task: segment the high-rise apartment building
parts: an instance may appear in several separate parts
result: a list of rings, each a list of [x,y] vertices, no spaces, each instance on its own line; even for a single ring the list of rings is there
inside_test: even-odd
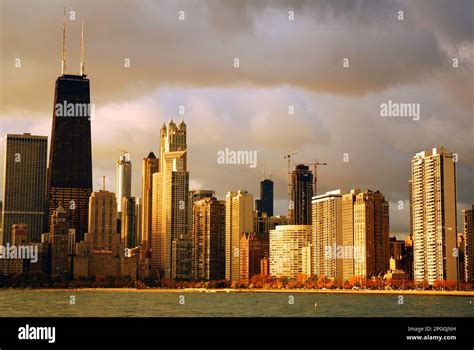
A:
[[[296,166],[295,170],[291,174],[291,191],[288,214],[290,224],[295,225],[311,225],[312,214],[311,211],[311,202],[314,191],[314,181],[312,172],[308,166],[300,164]]]
[[[223,280],[225,276],[225,201],[220,201],[213,197],[209,197],[194,202],[193,209],[193,280]]]
[[[464,275],[463,280],[467,283],[474,283],[474,204],[471,209],[462,210],[463,225],[464,247]]]
[[[253,206],[254,202],[253,195],[244,190],[240,190],[236,192],[232,191],[227,193],[226,198],[226,237],[225,242],[226,246],[225,253],[225,264],[226,268],[225,275],[226,280],[237,281],[240,277],[240,239],[242,234],[252,232],[253,228]]]
[[[270,231],[270,275],[277,277],[286,277],[290,279],[296,279],[299,275],[303,273],[303,249],[311,243],[311,225],[281,225]]]
[[[27,225],[28,229],[28,240],[39,242],[43,230],[45,185],[46,181],[47,137],[43,136],[36,136],[28,134],[7,134],[5,138],[6,143],[5,154],[2,221],[2,235],[0,238],[0,244],[11,243],[11,234],[13,225],[22,223]]]
[[[383,195],[378,191],[367,190],[362,192],[358,189],[353,189],[347,194],[342,195],[342,201],[341,205],[342,213],[342,242],[344,259],[342,259],[342,280],[348,280],[354,276],[365,278],[382,275],[388,270],[390,261],[389,240],[389,206]]]
[[[341,250],[342,245],[342,196],[340,190],[334,190],[322,195],[313,197],[312,204],[312,232],[313,262],[314,266],[312,275],[323,276],[330,278],[341,278],[343,275],[343,257],[344,250]]]
[[[172,120],[167,124],[162,126],[160,134],[160,143],[159,172],[153,173],[152,206],[152,231],[151,266],[153,274],[171,278],[173,270],[173,256],[173,240],[178,239],[191,239],[188,220],[189,216],[188,206],[189,198],[189,174],[187,167],[186,125],[183,120],[178,126]],[[191,246],[184,244],[177,247],[181,254],[185,256],[181,248],[186,249]],[[178,276],[183,274],[177,271]]]
[[[411,201],[413,230],[414,276],[415,283],[432,285],[438,281],[448,280],[453,281],[458,281],[457,258],[455,252],[457,246],[456,242],[457,232],[456,203],[456,166],[454,154],[443,148],[435,148],[430,151],[424,151],[416,154],[413,158],[411,164]]]
[[[193,225],[193,209],[194,203],[205,198],[208,198],[215,197],[215,191],[213,190],[209,190],[201,189],[199,190],[190,190],[189,192],[188,219],[190,234],[192,235]]]

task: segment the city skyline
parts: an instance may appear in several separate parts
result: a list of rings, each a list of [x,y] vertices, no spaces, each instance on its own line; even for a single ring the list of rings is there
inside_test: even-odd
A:
[[[375,7],[348,5],[299,3],[276,6],[269,13],[264,5],[246,3],[238,12],[229,4],[206,3],[209,12],[216,15],[210,25],[213,29],[231,25],[219,38],[234,38],[239,45],[223,44],[215,58],[201,62],[196,45],[186,41],[191,54],[186,61],[168,59],[178,57],[181,49],[172,45],[163,33],[167,31],[182,38],[196,28],[203,28],[203,10],[189,4],[163,2],[159,7],[144,8],[161,17],[154,32],[163,40],[154,41],[158,47],[143,49],[149,35],[134,26],[121,36],[139,35],[145,39],[118,52],[116,38],[109,43],[110,55],[105,61],[100,55],[100,45],[106,33],[101,27],[105,20],[112,31],[125,13],[122,9],[114,9],[115,16],[104,16],[107,7],[100,5],[92,11],[86,6],[75,4],[66,10],[76,12],[76,21],[68,20],[66,74],[79,72],[81,18],[84,19],[86,72],[92,78],[91,90],[92,102],[96,104],[95,118],[91,122],[93,145],[93,190],[99,190],[103,174],[107,179],[106,189],[116,188],[114,163],[120,154],[118,149],[127,149],[135,166],[132,175],[132,196],[141,197],[141,161],[150,151],[159,152],[159,126],[172,117],[177,123],[183,117],[191,131],[187,140],[191,146],[189,159],[190,189],[213,188],[221,200],[230,189],[242,188],[257,196],[264,162],[271,173],[275,191],[275,214],[286,215],[287,198],[285,153],[301,148],[302,152],[294,157],[292,166],[311,161],[316,157],[329,164],[318,171],[318,192],[323,193],[335,188],[373,188],[383,192],[391,207],[390,233],[409,233],[408,199],[409,161],[416,152],[441,146],[458,153],[458,231],[461,231],[461,210],[470,208],[473,196],[474,158],[469,138],[472,133],[471,98],[472,82],[468,80],[473,64],[469,22],[463,15],[452,22],[462,4],[443,11],[435,4],[413,7],[407,2],[382,3]],[[3,133],[29,132],[50,137],[51,104],[54,89],[43,89],[32,94],[28,92],[30,85],[53,86],[53,81],[60,71],[62,6],[46,4],[37,11],[46,15],[31,20],[44,28],[41,34],[31,32],[31,38],[45,35],[51,39],[46,53],[31,42],[22,49],[9,50],[17,35],[14,29],[18,24],[7,22],[12,38],[2,37],[3,52],[12,52],[13,57],[2,55],[1,60],[12,63],[1,68],[8,91],[2,90],[0,111]],[[389,101],[421,103],[421,120],[380,117],[379,106]],[[221,165],[217,163],[217,151],[227,149],[258,151],[258,166],[254,169],[246,165]],[[361,25],[361,30],[374,40],[368,48],[361,42],[349,45],[347,52],[334,45],[347,43],[338,32],[347,33],[343,19]],[[312,33],[328,33],[330,41],[319,34],[311,37],[314,43],[301,52],[301,63],[296,66],[284,58],[292,54],[292,40],[308,30]],[[266,69],[265,54],[257,48],[253,34],[268,39],[277,28],[283,36],[280,51],[269,40],[262,50],[278,53],[275,62]],[[382,40],[375,39],[371,20],[364,24],[356,15],[365,13],[387,22],[387,27],[381,29]],[[143,9],[126,13],[133,20],[149,20]],[[205,49],[211,49],[213,36],[204,31],[201,38]],[[21,4],[13,8],[8,1],[1,5],[6,14],[21,11]],[[287,7],[294,7],[295,20],[288,23]],[[390,38],[395,46],[385,53],[381,49]],[[399,22],[396,17],[399,6],[405,11],[405,19]],[[155,68],[144,57],[160,57]],[[405,61],[408,67],[402,68],[389,54]],[[22,59],[22,68],[15,68],[13,55]],[[455,55],[460,60],[458,69],[451,66],[451,60]],[[169,63],[182,68],[167,74]],[[351,60],[346,72],[342,67],[345,56]],[[308,20],[309,13],[318,15],[319,23]],[[180,23],[178,16],[180,9],[186,12],[185,20]],[[240,57],[240,68],[234,68],[234,57]],[[131,63],[130,68],[124,68],[123,60],[128,57]],[[309,41],[304,35],[298,42],[298,47]],[[303,79],[302,70],[315,73]],[[141,82],[136,89],[129,85],[131,81]],[[404,202],[404,210],[397,210],[400,199]],[[407,38],[407,33],[416,29],[417,35]],[[23,25],[24,34],[32,30],[31,26]],[[294,115],[289,115],[289,105],[294,107]],[[362,46],[365,52],[362,56],[357,49]],[[402,82],[396,75],[404,71]],[[240,23],[249,23],[248,28],[240,27]],[[331,71],[332,75],[323,74],[324,69]],[[184,106],[184,115],[180,115],[180,106]],[[343,162],[346,152],[350,161]],[[161,57],[160,51],[170,53]],[[29,101],[22,99],[28,93]]]

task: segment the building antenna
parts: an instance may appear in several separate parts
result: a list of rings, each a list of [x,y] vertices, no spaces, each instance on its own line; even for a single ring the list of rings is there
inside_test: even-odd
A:
[[[103,176],[102,179],[102,190],[105,191],[105,178],[107,177]]]
[[[61,71],[62,75],[64,75],[66,68],[66,61],[65,52],[66,46],[65,48],[66,42],[66,9],[64,6],[63,21],[63,33],[62,48],[62,52]]]
[[[85,61],[84,42],[84,22],[82,19],[81,28],[81,44],[80,63],[80,75],[83,76],[84,74]]]

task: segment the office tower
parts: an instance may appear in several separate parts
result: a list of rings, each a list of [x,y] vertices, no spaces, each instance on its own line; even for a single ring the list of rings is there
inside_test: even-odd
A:
[[[261,260],[269,256],[269,237],[260,237],[254,232],[250,233],[242,233],[240,241],[240,267],[240,280],[248,283],[252,277],[261,273]]]
[[[462,210],[463,224],[464,248],[464,282],[469,283],[474,283],[474,204],[471,209]]]
[[[88,201],[92,191],[91,125],[90,120],[94,113],[94,106],[90,102],[90,83],[84,71],[84,42],[82,34],[81,46],[80,75],[66,74],[65,46],[66,28],[66,21],[64,17],[63,29],[62,74],[57,78],[55,87],[54,108],[52,126],[46,194],[47,215],[45,219],[45,230],[49,229],[53,213],[61,202],[68,215],[70,226],[76,230],[76,237],[78,241],[82,240],[87,229],[88,219]]]
[[[453,154],[442,147],[418,153],[412,159],[411,174],[412,188],[411,193],[413,229],[414,264],[414,277],[415,283],[432,285],[437,281],[449,280],[458,281],[457,264],[457,259],[453,253],[456,248],[457,223],[456,212],[456,168]]]
[[[51,274],[53,277],[57,276],[62,278],[69,277],[71,272],[70,267],[71,265],[69,259],[69,234],[75,229],[71,229],[69,225],[67,212],[60,203],[57,209],[53,212],[51,222],[50,233],[50,237],[49,241],[51,246]]]
[[[178,238],[175,238],[172,242],[172,247],[171,278],[175,280],[190,280],[192,277],[192,267],[193,239],[187,236],[183,235]]]
[[[274,229],[277,225],[288,225],[289,222],[286,216],[269,216],[265,213],[260,213],[254,210],[254,218],[253,231],[260,237],[266,237],[268,238],[270,230]]]
[[[40,237],[43,232],[44,210],[45,180],[46,176],[47,146],[47,137],[43,136],[36,136],[25,133],[21,135],[13,134],[7,134],[5,139],[6,143],[5,156],[2,221],[2,237],[0,237],[0,243],[4,244],[11,241],[11,229],[14,224],[25,223],[28,228],[28,235],[27,239],[30,241],[39,241]]]
[[[215,197],[215,191],[213,190],[189,190],[189,195],[188,218],[190,234],[192,235],[193,223],[193,207],[194,203],[202,199],[206,198]]]
[[[135,197],[128,197],[122,197],[121,228],[121,240],[125,247],[130,248],[137,247],[139,244],[137,234],[137,221],[139,216],[138,209]]]
[[[116,232],[117,206],[116,197],[114,193],[107,191],[104,189],[91,194],[89,206],[89,227],[88,231],[89,241],[93,250],[99,250],[112,251],[114,245],[118,235]]]
[[[295,170],[291,173],[291,193],[288,213],[289,221],[292,225],[311,225],[311,202],[313,195],[313,174],[309,167],[301,164],[296,166]]]
[[[152,204],[153,174],[159,171],[159,161],[156,157],[153,152],[150,152],[147,157],[143,159],[142,168],[142,201],[141,240],[140,242],[142,245],[144,252],[146,252],[151,249],[151,231],[152,209]]]
[[[342,242],[342,196],[340,190],[334,190],[322,195],[313,197],[312,204],[312,232],[313,262],[314,266],[312,275],[323,276],[330,278],[342,278],[343,274],[343,262],[344,252]]]
[[[266,213],[269,217],[273,216],[273,181],[269,179],[265,179],[260,182],[260,199],[256,200],[256,211],[259,213]]]
[[[362,278],[382,275],[389,269],[389,210],[388,203],[379,191],[374,192],[370,190],[356,194],[354,206],[354,226],[353,230],[354,234],[354,274]]]
[[[129,153],[124,153],[124,155],[120,156],[117,162],[117,180],[116,184],[117,190],[117,208],[119,215],[118,217],[121,218],[123,198],[131,198],[131,187],[132,165],[130,159]]]
[[[232,191],[227,193],[226,198],[226,237],[225,241],[226,247],[226,254],[225,263],[226,269],[225,276],[226,280],[236,281],[239,280],[240,274],[240,257],[240,241],[241,235],[244,233],[252,232],[253,226],[253,196],[243,189],[236,192]]]
[[[160,143],[159,172],[153,173],[152,206],[152,228],[151,267],[154,275],[171,278],[173,269],[173,255],[172,244],[175,239],[190,239],[188,223],[189,214],[188,210],[189,192],[189,174],[187,166],[186,124],[182,121],[178,126],[171,120],[167,125],[163,124],[160,134]],[[183,244],[184,249],[190,245]]]
[[[195,201],[193,207],[193,280],[223,280],[225,276],[225,201],[218,201],[215,197],[211,197]]]
[[[303,273],[303,268],[302,249],[310,244],[311,240],[311,225],[281,225],[270,231],[270,274],[275,277],[286,277],[293,280]]]
[[[120,260],[124,258],[125,246],[120,244],[120,234],[117,233],[117,203],[115,194],[108,191],[104,189],[92,193],[89,200],[88,231],[85,235],[84,240],[77,244],[77,255],[74,260],[74,278],[82,278],[92,276],[116,276],[120,274]]]

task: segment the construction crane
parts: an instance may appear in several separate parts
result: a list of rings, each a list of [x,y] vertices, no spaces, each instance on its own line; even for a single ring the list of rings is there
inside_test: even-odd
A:
[[[318,162],[318,160],[316,159],[311,163],[305,163],[303,164],[313,166],[314,171],[313,180],[313,196],[316,196],[317,194],[317,169],[318,165],[326,166],[328,164],[325,162]]]

